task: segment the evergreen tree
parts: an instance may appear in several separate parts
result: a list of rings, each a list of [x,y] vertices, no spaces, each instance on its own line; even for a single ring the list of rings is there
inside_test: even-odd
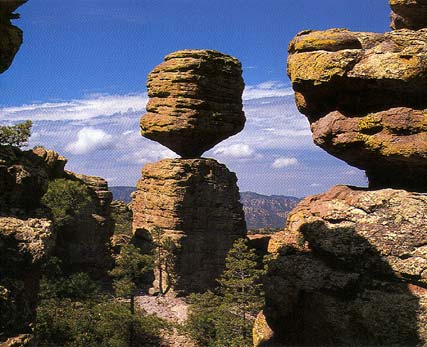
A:
[[[261,282],[264,270],[259,268],[255,251],[249,247],[245,238],[236,241],[227,256],[225,270],[218,281],[220,285],[217,294],[209,291],[202,294],[195,294],[190,297],[191,303],[191,309],[186,329],[189,334],[200,346],[207,347],[250,347],[252,343],[251,331],[256,315],[263,305],[262,287]]]
[[[32,120],[26,120],[28,121],[11,126],[0,126],[0,145],[8,145],[20,147],[26,146],[29,139],[31,135]]]
[[[156,226],[151,230],[151,235],[153,240],[154,248],[154,257],[155,267],[157,271],[158,277],[159,294],[161,295],[165,294],[165,293],[172,284],[174,280],[173,271],[174,263],[175,259],[174,254],[175,248],[175,244],[170,237],[166,237],[163,229],[157,226]],[[164,278],[166,274],[166,283],[164,283]],[[166,290],[164,289],[166,284]]]

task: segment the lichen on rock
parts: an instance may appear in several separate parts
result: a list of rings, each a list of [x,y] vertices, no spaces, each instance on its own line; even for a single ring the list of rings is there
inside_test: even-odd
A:
[[[149,74],[147,82],[148,94],[150,98],[146,107],[147,112],[141,119],[141,134],[147,138],[159,142],[185,158],[192,158],[199,157],[204,152],[223,140],[241,131],[245,123],[245,117],[242,108],[242,94],[244,86],[241,65],[237,59],[213,50],[183,50],[172,53],[165,57],[165,61],[159,65]]]

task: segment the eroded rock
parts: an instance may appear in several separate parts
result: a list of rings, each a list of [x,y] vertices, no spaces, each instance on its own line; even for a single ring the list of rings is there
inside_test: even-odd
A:
[[[290,215],[285,231],[272,236],[269,249],[275,258],[270,264],[266,284],[266,306],[265,313],[269,324],[285,345],[364,345],[411,346],[422,345],[427,342],[427,289],[427,237],[424,231],[427,220],[427,195],[392,189],[371,191],[343,186],[336,186],[326,193],[309,197],[303,200]]]
[[[146,165],[142,171],[142,178],[138,181],[137,190],[132,201],[134,233],[151,232],[156,225],[165,231],[164,237],[172,239],[175,245],[174,254],[174,264],[171,272],[174,278],[172,285],[174,290],[178,292],[184,292],[203,291],[215,285],[215,280],[221,273],[225,264],[225,256],[235,240],[245,235],[246,227],[235,174],[230,172],[225,166],[212,159],[166,159],[159,162]]]
[[[390,0],[390,5],[392,9],[391,18],[391,29],[401,29],[405,28],[414,30],[418,30],[427,27],[427,0]]]
[[[7,70],[10,66],[23,41],[23,34],[21,29],[11,24],[11,20],[19,17],[19,15],[13,13],[16,9],[28,0],[0,0],[0,74]]]
[[[427,30],[398,30],[384,34],[352,32],[342,29],[333,29],[325,31],[303,31],[290,43],[289,50],[288,72],[293,85],[299,110],[307,116],[311,124],[314,142],[331,154],[358,168],[366,170],[371,188],[393,187],[421,191],[427,191],[426,141],[427,137],[426,115],[427,104],[425,96],[427,85]]]
[[[147,112],[141,119],[141,134],[145,137],[163,144],[184,158],[192,158],[199,157],[204,152],[223,140],[241,131],[245,123],[244,113],[242,109],[242,94],[244,86],[242,75],[241,64],[237,59],[213,50],[183,50],[172,53],[165,57],[165,61],[154,69],[148,76],[147,86],[150,99],[146,107]]]

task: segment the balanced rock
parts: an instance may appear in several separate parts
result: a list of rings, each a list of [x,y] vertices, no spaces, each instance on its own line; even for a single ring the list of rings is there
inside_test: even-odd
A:
[[[427,224],[427,194],[413,193],[402,190],[388,189],[373,191],[342,186],[336,186],[326,193],[305,198],[290,215],[285,231],[275,234],[270,242],[269,250],[273,257],[266,280],[266,321],[283,345],[338,346],[418,346],[426,345],[427,339],[427,236],[424,231]]]
[[[390,5],[392,9],[391,18],[391,29],[401,29],[405,28],[414,30],[418,30],[423,28],[427,28],[427,0],[390,0]]]
[[[161,228],[164,232],[163,238],[168,238],[174,242],[174,259],[172,268],[168,270],[169,277],[173,278],[173,283],[169,283],[176,292],[200,292],[212,287],[224,268],[226,255],[235,240],[245,235],[246,228],[242,206],[240,202],[236,176],[223,165],[212,159],[166,159],[156,163],[148,164],[142,169],[142,178],[138,181],[137,190],[134,194],[132,205],[133,213],[133,233],[151,233],[156,226]]]
[[[241,65],[237,59],[213,50],[181,50],[168,55],[163,63],[157,66],[148,76],[147,86],[150,99],[146,107],[147,112],[141,119],[141,134],[147,138],[159,142],[185,158],[192,158],[199,157],[204,152],[223,140],[241,131],[245,123],[245,117],[242,108],[242,94],[244,87]]]
[[[311,124],[314,142],[333,155],[344,160],[350,164],[366,171],[371,187],[389,187],[411,189],[419,191],[427,191],[426,111],[427,69],[427,30],[398,30],[385,34],[350,32],[344,29],[333,29],[325,31],[302,31],[289,45],[288,73],[292,81],[299,110],[307,116]]]
[[[0,0],[0,73],[2,73],[8,69],[12,63],[13,60],[22,43],[23,37],[21,29],[11,24],[11,19],[19,18],[19,15],[13,13],[16,9],[28,0]]]

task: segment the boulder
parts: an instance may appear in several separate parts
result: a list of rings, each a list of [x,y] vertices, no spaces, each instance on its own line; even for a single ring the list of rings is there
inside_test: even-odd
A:
[[[21,29],[11,24],[11,19],[19,18],[19,15],[13,13],[16,9],[28,0],[0,0],[0,74],[7,70],[10,66],[23,41],[23,34]]]
[[[390,5],[392,9],[391,18],[391,28],[396,30],[397,29],[403,29],[405,28],[414,30],[418,30],[423,28],[427,28],[427,0],[390,0]]]
[[[242,108],[242,94],[244,87],[241,65],[237,59],[213,50],[183,50],[172,53],[165,57],[165,61],[159,65],[149,74],[147,82],[148,94],[150,98],[146,108],[147,112],[141,119],[141,133],[144,137],[159,142],[185,158],[193,158],[197,157],[223,140],[241,131],[245,123],[245,117]]]
[[[311,124],[314,142],[331,154],[358,168],[365,170],[372,188],[402,188],[417,191],[427,191],[427,179],[426,148],[427,131],[426,114],[427,104],[425,96],[427,85],[427,29],[417,31],[407,30],[398,30],[383,34],[353,32],[343,29],[332,29],[325,31],[304,31],[291,41],[289,48],[288,73],[292,81],[299,110],[307,116]]]
[[[269,247],[272,258],[266,280],[266,305],[265,310],[266,320],[283,345],[304,345],[323,346],[328,345],[411,346],[424,345],[427,341],[427,237],[424,231],[427,220],[427,194],[409,192],[404,190],[386,189],[373,191],[345,186],[336,186],[326,193],[305,198],[291,214],[285,230],[272,237]]]
[[[242,206],[239,200],[239,191],[236,183],[237,179],[234,173],[230,172],[225,166],[212,159],[166,159],[155,163],[146,165],[142,171],[142,176],[137,185],[132,204],[133,214],[133,231],[138,234],[152,232],[155,226],[160,227],[164,232],[163,238],[170,238],[175,245],[173,251],[174,259],[172,268],[170,272],[173,282],[169,281],[168,285],[177,292],[187,293],[192,292],[201,292],[215,285],[215,279],[219,277],[225,265],[225,256],[235,240],[245,235],[246,228]]]

